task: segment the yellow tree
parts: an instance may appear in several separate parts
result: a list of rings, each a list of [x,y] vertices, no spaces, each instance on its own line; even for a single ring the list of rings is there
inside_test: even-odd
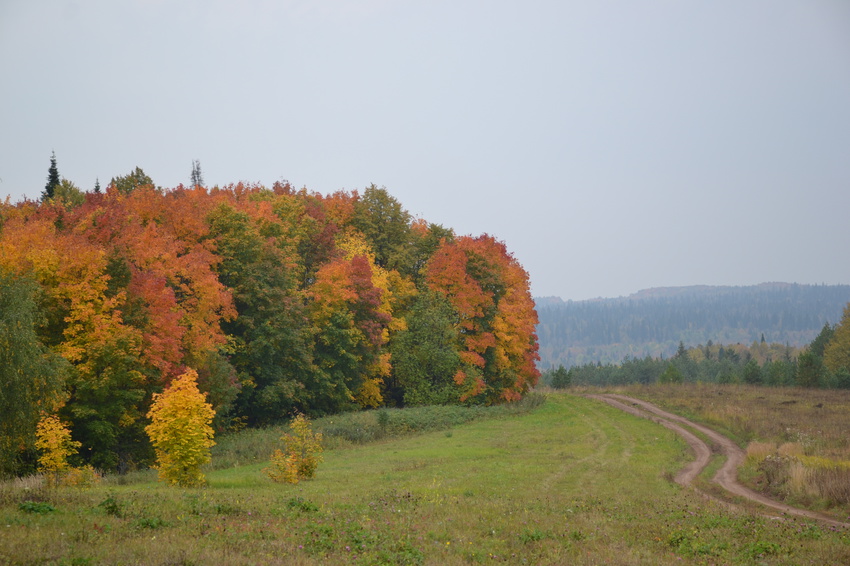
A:
[[[49,485],[58,486],[62,475],[71,469],[66,457],[76,453],[82,443],[71,440],[71,431],[54,415],[44,415],[37,425],[35,446],[40,451],[39,462],[39,471],[48,475]]]
[[[215,412],[197,386],[197,373],[190,369],[172,381],[169,387],[161,394],[154,394],[153,403],[148,415],[152,422],[145,428],[155,449],[160,479],[183,487],[193,487],[205,484],[205,478],[200,468],[211,461],[210,447],[214,445],[214,432],[211,425]]]

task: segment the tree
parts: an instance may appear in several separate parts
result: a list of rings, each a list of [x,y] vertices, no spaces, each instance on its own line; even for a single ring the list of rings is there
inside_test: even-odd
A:
[[[458,351],[458,333],[453,324],[455,314],[448,300],[427,289],[419,293],[407,317],[407,327],[396,334],[390,345],[393,363],[393,370],[387,394],[396,404],[413,405],[457,404],[461,391],[453,380],[460,366],[460,359]]]
[[[843,314],[842,319],[834,330],[834,332],[825,348],[823,353],[825,365],[833,372],[838,372],[842,369],[846,370],[850,370],[850,303],[845,308]]]
[[[153,186],[153,181],[138,165],[133,171],[126,175],[112,178],[109,184],[121,193],[128,194],[140,187],[145,186]]]
[[[85,197],[82,191],[72,182],[64,178],[62,178],[58,185],[55,188],[53,194],[53,199],[57,202],[61,203],[65,208],[72,208],[80,205],[85,201]]]
[[[66,458],[76,453],[82,443],[71,440],[71,432],[59,419],[57,415],[46,415],[41,418],[37,426],[35,447],[40,451],[39,462],[39,471],[48,475],[48,483],[55,487],[59,485],[62,475],[71,469]]]
[[[60,182],[60,178],[58,170],[56,157],[54,151],[51,156],[47,181],[41,198],[42,202],[48,201],[54,197],[54,191]]]
[[[678,368],[671,362],[669,362],[664,370],[658,378],[659,383],[666,384],[676,384],[684,382],[684,377]]]
[[[551,373],[551,387],[558,389],[562,389],[570,387],[571,383],[571,374],[563,365],[559,365],[558,368]]]
[[[32,281],[8,273],[0,267],[0,477],[16,475],[25,471],[23,457],[34,445],[36,428],[41,411],[54,412],[63,401],[63,387],[68,365],[64,360],[47,349],[37,337],[36,328],[41,318],[35,302],[37,288]]]
[[[101,194],[102,192],[101,187],[99,182],[99,178],[96,178],[96,182],[94,188],[94,193],[97,194]]]
[[[197,373],[190,369],[173,381],[169,387],[161,394],[154,394],[151,408],[148,415],[152,422],[145,428],[155,449],[160,479],[182,487],[195,487],[205,484],[205,478],[200,468],[211,461],[210,449],[215,443],[213,439],[214,432],[210,425],[214,417],[214,411],[197,386]]]
[[[823,383],[825,375],[823,361],[821,357],[810,351],[805,351],[798,358],[798,363],[796,380],[798,385],[804,387],[818,387]]]
[[[743,381],[748,384],[753,385],[761,384],[763,380],[761,369],[756,361],[757,360],[751,360],[743,367]]]
[[[194,188],[199,187],[204,187],[204,182],[203,177],[199,160],[195,159],[192,163],[192,169],[190,179],[190,186]]]

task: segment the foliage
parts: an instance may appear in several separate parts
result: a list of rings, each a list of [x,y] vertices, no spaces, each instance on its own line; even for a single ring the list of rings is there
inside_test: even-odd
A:
[[[9,387],[0,391],[0,427],[11,427],[3,438],[2,473],[17,474],[34,468],[33,436],[39,411],[55,412],[73,428],[83,462],[101,470],[125,472],[151,464],[155,454],[143,427],[154,396],[190,367],[198,372],[197,384],[216,414],[215,429],[275,425],[296,411],[316,417],[355,409],[430,404],[496,404],[519,400],[537,381],[536,313],[529,292],[528,275],[504,244],[489,236],[457,238],[450,229],[415,219],[384,189],[371,186],[364,191],[321,195],[278,182],[271,188],[241,184],[207,189],[199,182],[169,190],[159,187],[138,167],[128,175],[113,178],[104,193],[82,193],[72,182],[60,179],[53,197],[42,202],[0,203],[0,302],[5,294],[16,305],[0,313],[0,320],[22,330],[0,325],[11,347],[0,352],[6,363],[0,370]],[[200,166],[193,162],[193,181],[200,181]]]
[[[148,416],[152,422],[145,428],[155,449],[160,479],[174,485],[189,487],[203,485],[206,481],[200,467],[210,462],[210,447],[215,444],[213,440],[214,432],[210,425],[214,416],[214,410],[197,387],[197,373],[193,370],[189,370],[175,379],[163,393],[155,394]]]
[[[315,474],[316,469],[323,459],[322,434],[313,431],[309,419],[302,414],[298,414],[289,425],[290,431],[281,437],[285,447],[283,451],[279,449],[272,454],[270,466],[263,471],[274,481],[295,484],[304,479],[311,479]]]
[[[44,415],[37,425],[35,446],[40,453],[39,460],[39,471],[48,475],[51,486],[58,486],[63,475],[70,470],[70,465],[66,459],[77,452],[82,443],[71,440],[71,432],[59,419],[56,415]]]
[[[42,411],[54,412],[63,400],[63,378],[68,366],[64,360],[46,348],[37,335],[36,328],[41,318],[35,299],[37,288],[31,280],[7,273],[0,264],[0,477],[22,473],[27,470],[25,463],[26,453],[34,447],[36,427]]]

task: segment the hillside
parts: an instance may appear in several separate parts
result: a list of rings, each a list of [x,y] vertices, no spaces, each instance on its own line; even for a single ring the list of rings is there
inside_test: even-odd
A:
[[[724,344],[741,343],[748,344],[759,340],[801,346],[810,342],[826,323],[834,324],[839,321],[844,307],[850,300],[850,285],[805,285],[782,283],[766,283],[754,286],[699,286],[654,288],[640,291],[626,297],[580,301],[564,301],[556,297],[535,298],[540,321],[538,331],[542,369],[562,364],[566,367],[592,362],[618,362],[627,357],[672,356],[681,340],[687,347],[711,342]]]

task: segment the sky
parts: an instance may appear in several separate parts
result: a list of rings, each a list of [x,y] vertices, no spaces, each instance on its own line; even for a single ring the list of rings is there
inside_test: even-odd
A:
[[[384,186],[411,214],[463,234],[490,234],[501,240],[530,274],[532,294],[573,300],[623,296],[650,287],[690,285],[748,285],[774,281],[815,284],[850,284],[850,220],[850,3],[845,0],[642,0],[544,1],[226,0],[0,0],[0,197],[37,199],[45,185],[52,151],[61,174],[85,191],[140,167],[162,188],[189,182],[193,159],[199,160],[207,186],[244,182],[270,184],[281,180],[322,193]]]

